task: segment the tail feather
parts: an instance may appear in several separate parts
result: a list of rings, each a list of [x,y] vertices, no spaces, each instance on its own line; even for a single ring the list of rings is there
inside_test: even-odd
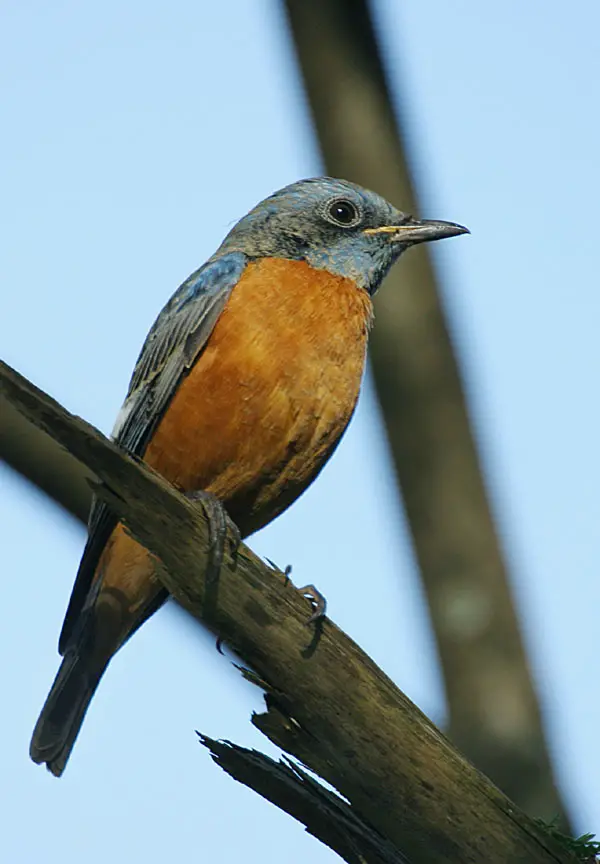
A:
[[[93,696],[112,657],[126,638],[130,628],[126,613],[128,609],[127,597],[117,590],[105,590],[101,597],[89,608],[82,610],[70,641],[66,648],[62,662],[33,732],[30,747],[30,756],[35,763],[46,763],[50,772],[58,777],[63,773]]]
[[[46,763],[49,770],[56,776],[60,776],[63,772],[83,721],[87,710],[107,664],[93,670],[87,657],[74,646],[67,651],[35,727],[30,746],[30,756],[35,763]]]

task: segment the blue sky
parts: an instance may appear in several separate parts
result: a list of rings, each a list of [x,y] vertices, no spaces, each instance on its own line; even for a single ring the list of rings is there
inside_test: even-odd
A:
[[[597,378],[600,358],[597,264],[599,5],[589,0],[567,7],[557,2],[487,4],[378,0],[374,6],[395,97],[409,128],[412,156],[425,215],[468,223],[473,237],[437,245],[434,250],[495,509],[506,549],[560,780],[579,831],[600,830],[599,671],[596,611],[600,604],[600,485]],[[261,198],[294,179],[321,173],[317,151],[278,3],[273,0],[203,4],[185,2],[75,3],[7,0],[0,10],[0,79],[3,125],[0,141],[0,355],[74,411],[109,432],[140,346],[157,312],[179,283],[212,253],[230,226]],[[173,608],[166,608],[145,626],[110,665],[62,781],[28,761],[29,735],[57,667],[56,641],[83,542],[82,530],[0,466],[0,568],[5,588],[0,611],[0,736],[5,748],[0,786],[0,858],[12,864],[112,861],[281,861],[281,843],[288,862],[336,860],[299,825],[220,772],[196,742],[194,729],[274,752],[247,721],[262,699],[214,649],[213,642]],[[369,381],[355,419],[332,463],[296,506],[250,542],[257,552],[294,567],[296,582],[315,581],[328,597],[330,614],[435,721],[444,722],[444,706],[433,646]],[[377,615],[365,613],[365,580]]]

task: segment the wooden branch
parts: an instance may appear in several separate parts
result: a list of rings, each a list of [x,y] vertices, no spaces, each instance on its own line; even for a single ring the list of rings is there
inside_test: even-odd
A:
[[[443,670],[450,717],[449,734],[460,748],[529,814],[549,819],[561,813],[563,826],[569,822],[555,784],[536,695],[522,641],[502,555],[486,495],[457,362],[450,339],[429,251],[425,246],[411,251],[390,275],[375,300],[376,322],[370,341],[371,366],[428,603]],[[285,4],[327,172],[374,189],[408,212],[419,213],[402,127],[394,113],[367,0],[286,0]],[[426,213],[429,216],[469,221],[467,213]]]
[[[216,741],[199,733],[201,743],[208,748],[214,761],[232,777],[255,791],[305,825],[308,832],[335,851],[349,864],[362,864],[366,861],[376,864],[409,864],[408,859],[403,856],[388,842],[362,821],[345,801],[318,783],[289,760],[277,762],[258,751],[243,748],[230,742]]]
[[[30,423],[8,402],[0,396],[0,459],[42,491],[82,523],[86,524],[91,503],[92,493],[87,480],[85,467],[57,444],[54,440]]]
[[[234,558],[227,552],[218,583],[206,585],[203,576],[207,562],[208,532],[203,513],[153,471],[122,452],[90,425],[71,415],[8,366],[0,363],[0,393],[25,417],[71,453],[96,479],[96,492],[112,506],[134,536],[157,557],[157,571],[166,588],[193,616],[209,625],[254,671],[254,677],[267,692],[267,712],[253,720],[268,737],[334,786],[350,803],[353,811],[414,864],[466,864],[493,861],[497,864],[546,864],[576,860],[472,767],[357,645],[328,620],[307,627],[307,602],[286,581],[283,574],[265,565],[244,545]]]

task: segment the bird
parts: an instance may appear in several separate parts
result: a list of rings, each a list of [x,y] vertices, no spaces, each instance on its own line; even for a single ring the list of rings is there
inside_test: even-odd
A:
[[[336,448],[354,412],[363,377],[368,337],[373,317],[373,297],[393,263],[412,245],[468,233],[467,227],[451,222],[417,219],[397,209],[378,194],[344,180],[321,177],[294,182],[261,201],[231,229],[216,252],[178,288],[157,317],[143,345],[112,433],[113,441],[151,466],[179,490],[205,501],[234,524],[244,539],[283,513],[315,479]],[[93,501],[87,539],[58,642],[62,661],[31,738],[30,757],[58,777],[63,773],[92,698],[113,655],[167,598],[147,551],[130,536],[107,505]]]

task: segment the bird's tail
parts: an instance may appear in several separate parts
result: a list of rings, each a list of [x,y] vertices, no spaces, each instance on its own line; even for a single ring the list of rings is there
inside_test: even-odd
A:
[[[92,639],[86,638],[73,642],[66,650],[63,660],[34,729],[30,746],[30,756],[35,763],[45,763],[52,774],[58,777],[63,773],[92,698],[111,657],[112,651],[99,652],[90,650]],[[88,621],[87,636],[93,636],[94,620]]]
[[[92,671],[84,656],[80,655],[76,647],[67,651],[35,727],[30,746],[30,756],[35,763],[46,763],[48,768],[54,776],[61,777],[84,719],[88,707],[98,685],[104,669]]]

